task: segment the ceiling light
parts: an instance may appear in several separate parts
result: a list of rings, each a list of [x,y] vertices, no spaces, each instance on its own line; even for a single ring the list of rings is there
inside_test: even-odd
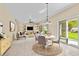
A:
[[[46,9],[47,13],[45,14],[47,14],[46,18],[46,22],[43,24],[46,25],[51,24],[51,22],[49,22],[48,11],[48,3],[46,3],[46,7],[47,11]]]

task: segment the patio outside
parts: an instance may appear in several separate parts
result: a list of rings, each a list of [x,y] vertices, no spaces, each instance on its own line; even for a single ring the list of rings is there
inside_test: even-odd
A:
[[[78,39],[78,20],[77,19],[75,20],[76,19],[69,21],[68,24],[68,36],[70,40],[72,40],[77,41]]]

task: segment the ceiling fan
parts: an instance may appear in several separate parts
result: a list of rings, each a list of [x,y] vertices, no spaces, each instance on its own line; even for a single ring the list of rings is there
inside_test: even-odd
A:
[[[29,23],[35,23],[32,21],[32,17],[30,15],[29,19]]]

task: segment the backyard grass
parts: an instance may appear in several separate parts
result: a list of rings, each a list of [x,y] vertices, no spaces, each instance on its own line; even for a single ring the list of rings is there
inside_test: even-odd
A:
[[[69,39],[72,40],[78,40],[78,33],[76,32],[77,33],[71,32],[67,33],[69,34]]]

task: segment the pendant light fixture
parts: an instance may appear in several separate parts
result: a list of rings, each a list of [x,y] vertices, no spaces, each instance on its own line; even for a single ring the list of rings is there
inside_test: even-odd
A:
[[[48,3],[46,3],[47,7],[47,23],[48,21]]]
[[[51,24],[51,22],[49,22],[48,11],[48,3],[46,3],[46,10],[47,8],[46,13],[47,11],[46,16],[46,23],[45,21],[44,25]]]

